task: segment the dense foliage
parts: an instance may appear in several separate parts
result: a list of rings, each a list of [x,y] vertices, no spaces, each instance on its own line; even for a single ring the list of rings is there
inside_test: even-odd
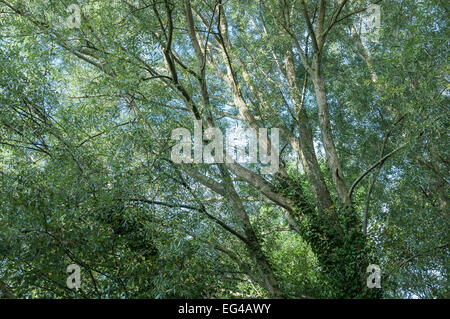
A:
[[[449,298],[449,124],[448,3],[444,1],[385,0],[379,1],[315,0],[135,0],[0,0],[0,296],[7,298],[238,298],[257,297],[290,298]],[[216,127],[225,132],[235,128],[280,128],[280,171],[267,175],[258,163],[175,163],[171,160],[172,130],[183,127],[194,133],[194,120],[202,121],[204,129]],[[68,264],[80,265],[82,273],[81,289],[77,291],[66,286]],[[382,289],[366,287],[368,264],[380,265]],[[380,26],[368,30],[362,24],[374,2],[381,10]],[[73,3],[80,9],[79,26],[73,18]]]

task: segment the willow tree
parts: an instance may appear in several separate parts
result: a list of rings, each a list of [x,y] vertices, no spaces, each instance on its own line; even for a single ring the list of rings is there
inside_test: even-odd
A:
[[[379,245],[385,242],[383,225],[389,225],[378,215],[401,197],[380,191],[379,183],[386,188],[394,188],[386,176],[402,179],[423,174],[428,178],[410,191],[418,196],[425,185],[426,202],[432,203],[438,216],[432,223],[437,225],[448,222],[448,180],[445,176],[445,134],[438,125],[429,126],[432,120],[445,122],[446,79],[443,47],[426,41],[438,42],[438,34],[447,28],[442,16],[447,8],[437,1],[430,4],[392,1],[258,1],[143,1],[84,1],[79,3],[79,22],[74,10],[67,12],[69,1],[1,1],[3,31],[11,36],[1,40],[13,65],[5,68],[10,78],[2,79],[3,99],[2,145],[6,148],[27,147],[27,154],[39,153],[44,158],[32,162],[46,172],[59,172],[57,165],[73,167],[73,178],[86,185],[75,204],[81,210],[91,211],[91,197],[109,204],[95,212],[96,219],[114,226],[131,204],[144,214],[149,206],[177,213],[171,220],[171,229],[191,238],[209,242],[213,249],[271,297],[381,297],[381,290],[366,288],[367,265],[385,262]],[[275,174],[267,174],[258,163],[225,162],[216,164],[174,163],[171,159],[171,131],[179,127],[193,128],[195,123],[202,123],[202,129],[218,128],[224,131],[235,125],[253,129],[280,128],[281,150],[275,150],[270,142],[265,146],[280,155],[280,168]],[[307,293],[289,291],[279,277],[276,265],[263,233],[279,225],[308,244],[318,262],[321,282],[328,292],[311,296]],[[362,32],[361,19],[376,4],[382,11],[380,26],[370,32]],[[211,244],[212,232],[201,231],[205,221],[220,232],[219,240]],[[271,209],[284,213],[283,218],[263,223]],[[446,239],[444,235],[432,249],[447,251]],[[402,17],[400,22],[394,18],[407,9],[412,18]],[[414,27],[428,37],[413,37]],[[415,172],[405,168],[409,161],[414,161]],[[200,218],[194,229],[189,230],[193,218]],[[416,109],[426,100],[430,108]],[[424,122],[423,117],[428,110],[432,116]],[[140,232],[135,224],[128,233]],[[129,241],[147,241],[139,236]],[[101,177],[90,181],[89,174]],[[129,243],[127,249],[139,249]],[[409,69],[416,62],[417,69]]]

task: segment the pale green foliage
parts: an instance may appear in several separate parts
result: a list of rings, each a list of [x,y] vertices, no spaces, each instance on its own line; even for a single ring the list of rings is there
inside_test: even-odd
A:
[[[201,201],[208,212],[239,233],[245,233],[234,205],[187,175],[170,161],[171,131],[180,126],[193,131],[193,117],[186,99],[166,77],[170,77],[163,54],[168,22],[163,2],[138,1],[138,8],[125,1],[78,1],[83,15],[80,29],[64,27],[59,20],[70,15],[64,10],[70,1],[0,1],[0,283],[20,298],[61,298],[65,297],[142,298],[267,297],[271,294],[258,283],[258,267],[242,241],[198,209]],[[408,145],[370,173],[356,188],[353,198],[354,212],[362,222],[369,190],[367,245],[382,269],[383,297],[448,297],[449,156],[448,121],[448,5],[443,1],[382,1],[382,24],[378,40],[367,44],[378,80],[375,84],[348,30],[356,15],[338,23],[328,35],[322,64],[335,143],[349,184],[377,160],[402,144]],[[292,44],[291,38],[279,21],[283,1],[228,1],[224,10],[230,29],[229,36],[234,48],[227,53],[235,64],[241,91],[261,127],[286,127],[298,137],[298,124],[293,117],[288,88],[277,67]],[[234,188],[240,196],[263,251],[285,296],[332,297],[336,295],[307,239],[289,229],[282,206],[267,201],[261,190],[232,175]],[[211,114],[222,130],[234,126],[239,113],[234,106],[231,89],[218,74],[227,72],[217,41],[217,12],[211,16],[215,1],[192,1],[197,35],[203,46],[208,35],[210,59],[204,69],[211,104],[203,105],[201,86],[189,70],[197,70],[198,61],[187,33],[182,1],[174,1],[172,46],[183,64],[177,64],[178,79],[202,114]],[[309,81],[305,88],[305,105],[316,144],[320,167],[334,201],[338,202],[327,162],[323,156],[314,89]],[[282,135],[282,163],[304,194],[304,205],[315,208],[314,196],[298,156]],[[66,288],[66,267],[73,262],[82,267],[82,288],[79,293]],[[303,35],[307,28],[301,12],[300,1],[287,1],[292,7],[293,32]],[[199,164],[194,169],[223,185],[229,183],[218,166]],[[296,76],[301,84],[306,72],[295,49]],[[343,10],[342,17],[363,6],[366,1],[351,1]],[[197,11],[214,23],[210,29],[200,21]],[[264,176],[273,188],[280,187],[276,177]],[[259,164],[243,165],[259,175]],[[328,19],[339,1],[330,1]],[[297,196],[288,189],[277,190],[287,196]],[[318,1],[306,1],[312,13]],[[251,78],[246,78],[238,59],[244,64]],[[163,77],[155,77],[149,69],[160,71]]]

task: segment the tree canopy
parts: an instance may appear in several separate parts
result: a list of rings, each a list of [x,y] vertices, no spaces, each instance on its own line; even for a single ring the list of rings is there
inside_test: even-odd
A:
[[[0,0],[0,296],[7,298],[449,298],[449,122],[448,5],[447,1],[384,0],[380,1],[314,0],[77,0]],[[171,133],[181,127],[194,134],[195,123],[201,123],[202,130],[267,129],[271,138],[264,147],[280,158],[277,172],[267,172],[261,162],[227,161],[220,163],[174,162],[170,155],[177,142]],[[81,269],[81,290],[70,289],[66,284],[68,264],[78,264]],[[381,271],[381,289],[367,287],[367,265],[378,265]],[[275,128],[279,129],[279,150],[274,147]]]

